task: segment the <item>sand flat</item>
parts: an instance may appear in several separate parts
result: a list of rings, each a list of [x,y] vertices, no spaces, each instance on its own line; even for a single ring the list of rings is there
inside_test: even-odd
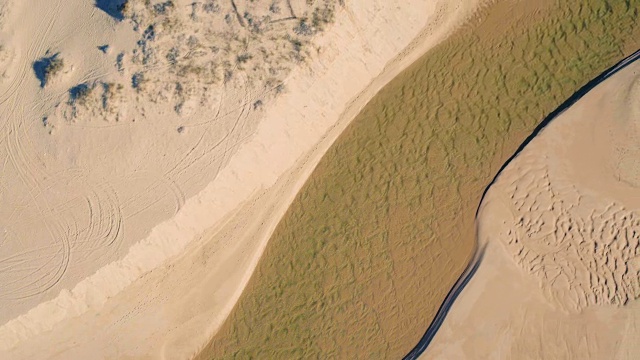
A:
[[[638,266],[640,233],[637,162],[629,160],[638,148],[638,90],[640,82],[640,63],[636,60],[589,92],[575,104],[551,121],[500,174],[488,192],[479,215],[479,238],[489,249],[477,273],[455,304],[424,358],[461,358],[473,359],[496,358],[527,358],[636,359],[640,354],[636,339],[639,324],[640,270]]]

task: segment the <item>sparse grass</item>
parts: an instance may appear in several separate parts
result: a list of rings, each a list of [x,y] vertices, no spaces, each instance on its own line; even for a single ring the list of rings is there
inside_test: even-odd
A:
[[[206,95],[213,87],[226,85],[234,87],[245,86],[273,89],[273,84],[281,82],[295,64],[303,63],[309,55],[311,36],[320,30],[309,26],[311,20],[306,18],[299,23],[302,36],[297,37],[290,20],[297,20],[289,3],[292,16],[278,16],[278,21],[272,20],[284,4],[279,0],[236,0],[232,1],[206,0],[183,4],[173,0],[95,0],[95,6],[118,20],[130,22],[138,33],[138,40],[132,52],[121,52],[117,54],[114,65],[121,77],[119,83],[108,84],[104,89],[105,97],[100,101],[88,101],[100,108],[116,109],[117,102],[129,95],[155,103],[166,100],[170,102],[176,112],[182,115],[185,105],[211,106],[212,97]],[[62,68],[62,60],[56,54],[33,64],[42,86]],[[303,14],[310,14],[318,11],[317,7],[333,7],[334,0],[299,2]],[[79,101],[68,101],[74,116],[78,114]],[[177,89],[183,89],[185,84],[189,84],[188,94],[181,90],[175,92],[176,84],[183,84]],[[86,108],[81,113],[96,115]],[[107,45],[98,48],[107,53]]]
[[[203,10],[207,13],[216,13],[220,12],[220,6],[216,0],[209,0],[207,1],[206,1],[203,7]]]
[[[270,12],[274,14],[279,14],[281,11],[281,9],[278,3],[278,2],[275,1],[270,5],[269,10]]]
[[[124,85],[113,82],[93,82],[91,83],[81,83],[69,89],[67,102],[70,111],[67,115],[67,120],[74,120],[83,114],[89,115],[93,117],[100,117],[105,120],[109,120],[113,118],[117,119],[123,97]]]
[[[290,42],[293,48],[296,52],[299,52],[302,48],[304,44],[303,43],[303,42],[298,39],[294,38],[291,38]]]
[[[314,29],[310,26],[308,25],[306,17],[299,20],[299,21],[295,28],[293,30],[297,35],[306,36],[310,36],[314,34]]]
[[[614,2],[571,0],[554,2],[530,2],[516,9],[498,4],[485,9],[479,19],[431,51],[396,78],[371,101],[326,154],[277,227],[250,282],[227,321],[198,359],[246,359],[351,358],[399,359],[417,343],[472,252],[474,241],[474,217],[482,192],[505,160],[545,116],[585,83],[639,46],[638,0]]]
[[[63,70],[65,65],[62,57],[57,52],[56,54],[49,56],[41,58],[34,62],[33,67],[35,73],[40,82],[40,86],[43,87],[47,85],[51,80],[53,78]]]
[[[236,62],[239,64],[244,64],[248,62],[252,57],[250,54],[244,53],[245,54],[241,54],[236,57]]]
[[[102,107],[104,111],[113,112],[117,106],[117,102],[120,98],[124,89],[123,85],[118,83],[110,82],[108,83],[102,83],[102,89],[103,91],[101,97]]]
[[[141,72],[136,72],[131,78],[131,84],[132,88],[136,90],[139,93],[145,89],[145,85],[148,83],[148,79],[146,78],[145,74]]]
[[[200,91],[210,85],[230,82],[232,86],[241,86],[235,79],[243,79],[252,86],[263,87],[267,79],[277,77],[280,82],[292,67],[305,61],[310,56],[306,46],[320,29],[311,27],[311,18],[299,21],[296,31],[289,20],[296,17],[277,16],[279,21],[271,20],[284,4],[280,1],[266,0],[238,0],[230,1],[208,0],[190,3],[184,6],[175,1],[128,0],[122,14],[134,27],[139,34],[137,45],[131,54],[126,54],[128,74],[134,74],[132,86],[138,96],[151,100],[157,96],[156,88],[161,89],[183,80],[179,78],[187,75]],[[325,0],[308,3],[301,0],[299,4],[305,14],[321,14],[317,8],[332,7],[336,0]],[[116,63],[118,71],[124,74],[124,55],[118,55]],[[138,74],[143,74],[145,88],[137,86]],[[209,99],[204,93],[194,94],[196,98]],[[297,31],[302,35],[294,39]],[[277,67],[277,73],[272,72]]]
[[[312,26],[319,31],[323,31],[326,26],[334,21],[335,11],[335,6],[333,2],[324,1],[323,6],[315,8],[312,17]]]
[[[74,106],[79,106],[77,105],[83,106],[87,104],[88,100],[92,93],[95,88],[95,85],[84,83],[72,87],[69,91],[69,98],[68,103]]]
[[[64,67],[64,61],[61,57],[55,56],[51,61],[47,67],[45,74],[45,81],[47,81],[52,77],[57,75]]]

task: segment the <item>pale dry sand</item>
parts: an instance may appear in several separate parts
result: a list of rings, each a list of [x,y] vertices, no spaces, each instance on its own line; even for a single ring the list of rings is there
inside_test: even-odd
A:
[[[195,354],[213,334],[230,311],[252,273],[272,230],[317,162],[345,126],[384,84],[451,32],[476,7],[474,0],[442,1],[411,0],[399,6],[387,1],[352,0],[335,7],[335,18],[325,31],[299,40],[309,50],[300,55],[278,45],[279,35],[292,42],[290,25],[265,31],[264,39],[248,28],[249,18],[234,20],[228,3],[214,13],[247,38],[223,51],[219,72],[200,74],[203,41],[172,35],[172,31],[201,34],[205,12],[195,12],[190,2],[176,1],[176,28],[157,27],[153,42],[143,28],[135,32],[128,20],[118,22],[86,0],[56,1],[1,2],[2,81],[0,92],[2,178],[0,182],[0,325],[0,356],[4,359],[58,358],[182,358]],[[241,51],[260,51],[261,38],[283,68],[264,70],[273,77],[262,76],[260,67],[246,68],[255,57],[232,64],[234,75],[227,77],[226,66]],[[194,47],[180,50],[195,58],[186,71],[197,88],[173,82],[185,74],[174,70],[160,55],[185,41]],[[65,61],[62,69],[44,84],[34,77],[32,62],[56,53]],[[291,13],[304,11],[306,2],[292,2]],[[69,102],[69,89],[76,89],[72,96],[83,101]],[[259,5],[235,1],[248,9]],[[217,51],[213,39],[206,49]],[[141,15],[138,21],[146,26],[148,19]]]
[[[637,340],[640,327],[640,262],[640,74],[640,62],[636,61],[599,85],[551,122],[502,172],[487,194],[478,217],[478,236],[481,244],[487,244],[487,252],[476,274],[455,303],[422,359],[536,359],[543,358],[566,359],[636,359],[640,357],[640,346]]]

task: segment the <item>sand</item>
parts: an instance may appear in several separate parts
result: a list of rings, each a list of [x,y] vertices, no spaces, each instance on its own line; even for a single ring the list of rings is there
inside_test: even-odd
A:
[[[329,150],[299,194],[271,238],[258,267],[228,320],[202,353],[199,359],[266,358],[402,358],[418,342],[448,291],[471,258],[475,243],[475,215],[484,189],[504,163],[541,120],[581,86],[621,58],[638,33],[635,9],[620,2],[611,7],[600,2],[528,2],[506,1],[487,8],[477,18],[417,61],[376,95]]]
[[[471,11],[475,2],[437,3],[415,0],[398,7],[386,1],[352,1],[334,4],[335,16],[319,30],[301,34],[295,29],[304,15],[311,17],[314,7],[324,9],[330,2],[280,2],[283,20],[266,29],[256,24],[271,12],[269,1],[235,2],[207,8],[180,1],[174,6],[151,9],[135,3],[122,14],[107,2],[68,1],[2,2],[2,81],[0,111],[3,115],[1,150],[3,173],[0,190],[1,234],[0,357],[9,359],[52,358],[183,358],[194,354],[219,327],[244,288],[276,224],[319,159],[350,120],[385,83],[451,32]],[[38,79],[33,63],[49,64],[62,58],[61,67]],[[264,55],[264,64],[280,64],[285,68],[263,69],[257,59]],[[221,45],[215,40],[236,33],[243,35]],[[214,54],[219,64],[202,62]],[[198,34],[196,41],[185,34]]]
[[[1,50],[0,112],[3,116],[0,145],[3,170],[0,185],[0,228],[1,234],[0,355],[3,359],[60,358],[189,358],[216,332],[239,298],[278,222],[327,148],[379,89],[413,61],[444,38],[472,11],[475,2],[406,2],[402,8],[388,1],[334,1],[335,16],[319,31],[301,28],[302,17],[324,11],[331,2],[278,1],[280,11],[272,11],[268,1],[192,2],[176,1],[177,6],[133,6],[121,14],[106,1],[92,1],[0,1]],[[500,50],[521,33],[518,17],[495,16],[511,36],[495,37],[470,27],[453,43],[434,49],[442,52],[416,65],[394,83],[401,84],[415,74],[416,82],[436,78],[423,99],[444,100],[418,109],[431,122],[440,111],[447,119],[436,128],[461,130],[449,121],[457,117],[472,130],[487,124],[488,114],[500,119],[480,137],[453,138],[477,143],[507,127],[512,144],[560,98],[624,51],[625,44],[617,35],[629,33],[629,18],[618,4],[586,15],[587,32],[570,28],[564,41],[572,45],[569,54],[548,53],[547,34],[528,33],[526,44],[546,51],[529,60],[530,53]],[[445,291],[471,251],[473,236],[462,236],[465,242],[445,244],[459,252],[433,251],[428,257],[402,256],[421,246],[405,248],[394,258],[383,252],[364,266],[379,278],[361,278],[357,290],[377,301],[380,275],[388,283],[397,280],[378,271],[376,260],[420,260],[422,274],[425,262],[451,259],[435,292]],[[488,81],[480,81],[473,60],[484,59],[482,49],[492,64],[514,64],[525,58],[534,65],[523,70],[526,80],[535,72],[536,107],[502,88],[521,79],[491,66]],[[409,299],[406,305],[382,301],[365,306],[389,306],[412,321],[395,336],[410,334],[395,345],[382,342],[377,354],[400,354],[414,343],[431,316]],[[432,162],[441,170],[475,153],[491,155],[478,161],[500,165],[500,145],[491,142],[489,154],[472,147],[453,155],[452,141],[432,145]],[[561,82],[547,82],[559,57],[576,62]],[[342,314],[360,332],[376,322],[367,308],[367,323],[347,311]],[[463,194],[479,194],[486,177],[477,177],[472,185],[462,184]],[[404,266],[399,283],[407,291],[418,277]],[[292,268],[298,258],[288,252],[285,259],[276,256],[265,259]],[[394,332],[398,323],[379,323],[374,337]],[[514,125],[505,121],[506,109],[522,115],[523,123]],[[506,93],[509,104],[493,108],[484,106]],[[284,298],[262,297],[267,313]],[[422,220],[414,214],[398,206],[399,218]],[[472,196],[465,196],[464,211],[471,212],[476,206]],[[426,280],[413,289],[414,296],[433,286]],[[259,268],[253,283],[269,278],[269,273]],[[377,248],[386,240],[369,227]],[[394,225],[395,235],[413,231]],[[240,319],[253,328],[258,318]],[[473,103],[461,112],[461,98]],[[471,220],[460,232],[473,233]],[[278,327],[273,338],[288,337]],[[461,225],[451,221],[437,231]],[[340,330],[330,322],[314,324]],[[318,344],[330,349],[330,337]],[[374,119],[378,108],[362,118]],[[432,69],[423,78],[417,69]],[[438,305],[436,294],[427,311]],[[286,66],[260,67],[261,62]],[[46,67],[61,58],[60,67]],[[402,152],[415,150],[405,142]],[[403,135],[400,127],[389,133]],[[417,180],[410,171],[405,179]],[[237,310],[229,319],[237,322]],[[452,184],[446,176],[438,181]],[[468,88],[477,83],[488,87]]]
[[[440,331],[423,357],[427,359],[545,358],[616,359],[637,359],[640,355],[637,339],[640,323],[640,233],[640,165],[637,161],[640,147],[640,61],[636,60],[589,92],[575,104],[551,121],[499,175],[487,194],[478,217],[479,240],[489,248],[477,273],[452,308]]]

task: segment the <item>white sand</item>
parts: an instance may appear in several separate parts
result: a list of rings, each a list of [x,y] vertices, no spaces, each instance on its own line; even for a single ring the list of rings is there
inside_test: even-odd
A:
[[[154,104],[145,96],[123,96],[127,110],[105,119],[87,117],[69,120],[65,103],[68,88],[87,81],[116,81],[132,73],[121,74],[114,65],[117,54],[133,50],[137,36],[126,23],[117,23],[87,0],[60,1],[30,0],[1,6],[2,43],[7,57],[0,57],[4,77],[0,89],[1,136],[0,225],[0,359],[34,359],[184,358],[194,354],[219,327],[248,281],[274,227],[327,148],[362,107],[386,82],[452,31],[475,8],[474,0],[442,1],[410,0],[400,5],[384,0],[346,0],[346,8],[337,7],[335,23],[311,42],[320,50],[309,55],[308,64],[296,67],[285,79],[286,92],[277,97],[265,95],[263,105],[256,110],[255,101],[263,99],[246,76],[238,75],[217,96],[217,108],[193,108],[187,117],[168,112],[169,104]],[[63,55],[66,68],[41,90],[30,65],[46,53]],[[97,49],[98,45],[110,44],[106,55]],[[150,91],[163,91],[159,85]]]
[[[640,301],[640,249],[640,62],[636,61],[598,86],[554,120],[508,165],[488,192],[479,215],[479,237],[488,247],[487,253],[476,274],[456,302],[423,358],[428,359],[640,359]]]

